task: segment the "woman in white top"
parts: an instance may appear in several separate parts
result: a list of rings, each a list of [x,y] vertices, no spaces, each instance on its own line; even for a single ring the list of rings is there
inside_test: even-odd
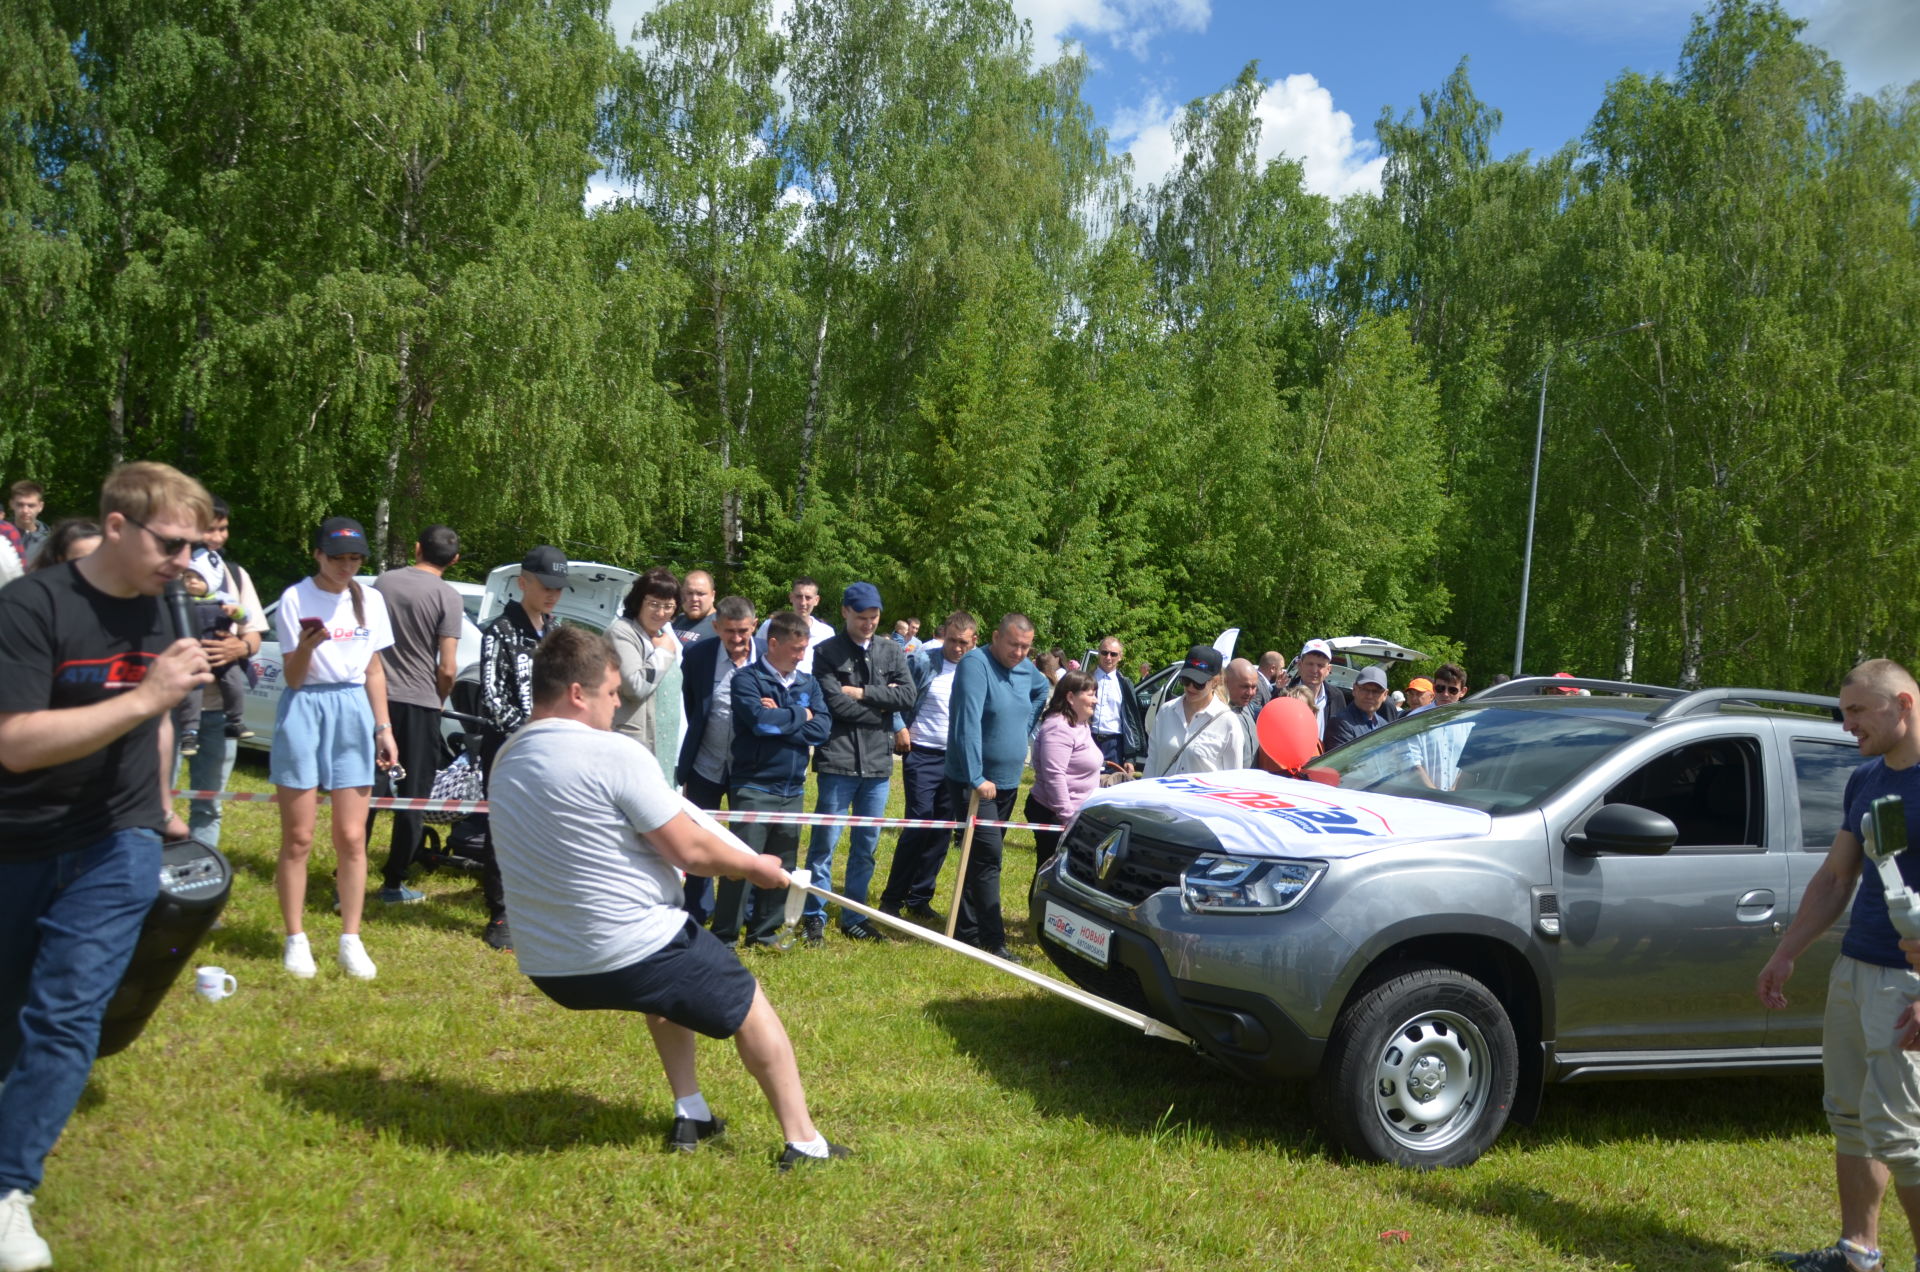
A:
[[[620,704],[613,719],[613,730],[635,738],[653,754],[669,787],[677,786],[676,773],[680,727],[682,642],[670,626],[677,608],[679,582],[670,571],[656,566],[635,580],[623,602],[623,617],[614,621],[606,633],[618,655],[620,666]]]
[[[1187,659],[1176,677],[1183,691],[1181,699],[1162,704],[1151,726],[1144,776],[1149,778],[1180,774],[1228,770],[1242,767],[1245,751],[1244,728],[1227,703],[1222,686],[1223,659],[1212,646],[1191,646]]]
[[[379,590],[362,587],[354,578],[369,553],[363,527],[348,517],[324,521],[315,540],[316,573],[284,590],[275,617],[285,688],[277,712],[269,769],[281,815],[281,841],[275,883],[287,932],[282,965],[295,977],[312,978],[317,970],[302,924],[308,867],[320,789],[332,792],[332,832],[342,928],[337,959],[348,976],[371,980],[377,972],[358,935],[365,897],[367,805],[375,768],[390,768],[398,757],[388,718],[386,679],[378,652],[394,643],[389,617]]]

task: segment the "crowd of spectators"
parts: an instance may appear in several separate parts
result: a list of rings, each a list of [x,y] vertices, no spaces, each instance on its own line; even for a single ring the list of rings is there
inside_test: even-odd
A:
[[[606,634],[620,661],[619,701],[612,726],[652,754],[665,781],[703,810],[801,811],[810,773],[816,814],[880,817],[898,774],[908,819],[1012,821],[1024,772],[1034,773],[1023,814],[1033,824],[1064,824],[1103,782],[1249,767],[1258,759],[1256,717],[1273,698],[1291,694],[1314,713],[1316,731],[1329,748],[1464,691],[1465,674],[1451,664],[1389,696],[1385,674],[1366,668],[1348,691],[1328,679],[1335,655],[1325,641],[1309,640],[1291,665],[1280,651],[1227,661],[1210,645],[1193,645],[1152,721],[1120,637],[1102,637],[1083,666],[1059,644],[1036,645],[1032,621],[1010,612],[985,633],[971,612],[954,611],[924,640],[917,615],[884,626],[879,587],[858,580],[841,591],[838,626],[819,616],[820,581],[795,577],[780,611],[762,614],[746,596],[720,596],[710,572],[652,568],[636,578]],[[371,550],[359,522],[336,516],[315,533],[313,575],[284,590],[274,619],[284,680],[271,764],[283,825],[277,883],[286,929],[285,965],[295,976],[315,973],[301,918],[318,792],[332,792],[341,965],[356,978],[376,975],[358,934],[375,816],[366,805],[376,783],[400,798],[424,798],[446,758],[441,712],[455,683],[462,602],[443,576],[460,560],[458,533],[438,524],[420,531],[410,564],[359,582]],[[240,707],[268,623],[250,575],[225,555],[231,510],[215,498],[213,523],[184,571],[204,621],[198,635],[216,679],[175,711],[179,785],[206,792],[225,789],[247,728]],[[831,884],[843,837],[849,842],[839,892],[889,915],[940,924],[933,887],[959,832],[915,827],[901,831],[885,880],[875,881],[879,828],[747,822],[736,828],[750,844],[792,866],[800,863]],[[508,600],[480,634],[478,723],[469,736],[483,791],[500,752],[533,712],[532,661],[567,589],[568,554],[548,544],[527,551]],[[100,543],[100,525],[84,517],[45,525],[43,488],[23,479],[9,488],[9,520],[0,523],[0,579],[82,557]],[[959,937],[997,953],[1007,953],[999,906],[1002,830],[979,824],[956,900]],[[724,940],[776,941],[780,898],[693,875],[686,880],[685,909]],[[425,840],[421,813],[395,812],[376,899],[391,906],[425,899],[408,881]],[[506,896],[484,818],[475,819],[490,946],[514,948]],[[188,825],[200,839],[218,845],[222,802],[194,800]],[[812,897],[799,936],[814,946],[827,937],[828,907]],[[880,942],[880,929],[852,910],[838,916],[842,936]],[[1036,832],[1037,866],[1057,848],[1057,832]]]

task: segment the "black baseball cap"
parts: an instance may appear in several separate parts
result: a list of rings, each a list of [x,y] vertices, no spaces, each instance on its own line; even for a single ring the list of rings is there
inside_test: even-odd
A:
[[[1176,676],[1198,685],[1203,685],[1222,673],[1224,659],[1218,650],[1208,645],[1195,645],[1190,648],[1183,666]]]
[[[356,520],[346,517],[328,518],[322,523],[316,536],[315,548],[329,557],[356,554],[364,557],[370,555],[364,527]]]
[[[568,562],[567,555],[556,547],[544,545],[533,548],[522,561],[522,571],[535,577],[546,586],[552,588],[564,588],[567,582]]]

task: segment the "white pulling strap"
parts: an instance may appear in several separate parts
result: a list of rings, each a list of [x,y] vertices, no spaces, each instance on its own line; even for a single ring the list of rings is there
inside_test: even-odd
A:
[[[792,923],[797,916],[800,898],[807,892],[837,904],[868,919],[968,957],[1136,1029],[1150,1036],[1193,1046],[1191,1037],[1149,1016],[1051,978],[940,933],[881,912],[812,884],[806,870],[789,872],[794,881],[787,903],[787,921]],[[759,855],[707,812],[682,798],[687,813],[695,822],[748,855]]]

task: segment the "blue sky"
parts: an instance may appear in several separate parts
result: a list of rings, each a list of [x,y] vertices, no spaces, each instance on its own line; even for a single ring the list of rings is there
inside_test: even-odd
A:
[[[1092,63],[1086,93],[1114,148],[1133,154],[1137,181],[1155,181],[1175,162],[1170,126],[1181,105],[1228,85],[1253,58],[1268,86],[1261,101],[1264,155],[1286,153],[1304,162],[1308,187],[1335,196],[1377,188],[1381,164],[1373,128],[1383,106],[1401,115],[1441,84],[1463,55],[1477,94],[1504,114],[1495,151],[1548,153],[1581,135],[1601,101],[1606,84],[1622,71],[1672,72],[1698,0],[1364,0],[1360,3],[1296,0],[1013,0],[1014,7],[1034,28],[1037,56],[1050,61],[1068,41],[1085,49]],[[1785,0],[1789,12],[1808,21],[1807,37],[1842,61],[1854,91],[1870,91],[1920,78],[1920,0]],[[654,0],[611,0],[610,20],[624,38]],[[783,19],[791,0],[773,0],[777,20]]]

